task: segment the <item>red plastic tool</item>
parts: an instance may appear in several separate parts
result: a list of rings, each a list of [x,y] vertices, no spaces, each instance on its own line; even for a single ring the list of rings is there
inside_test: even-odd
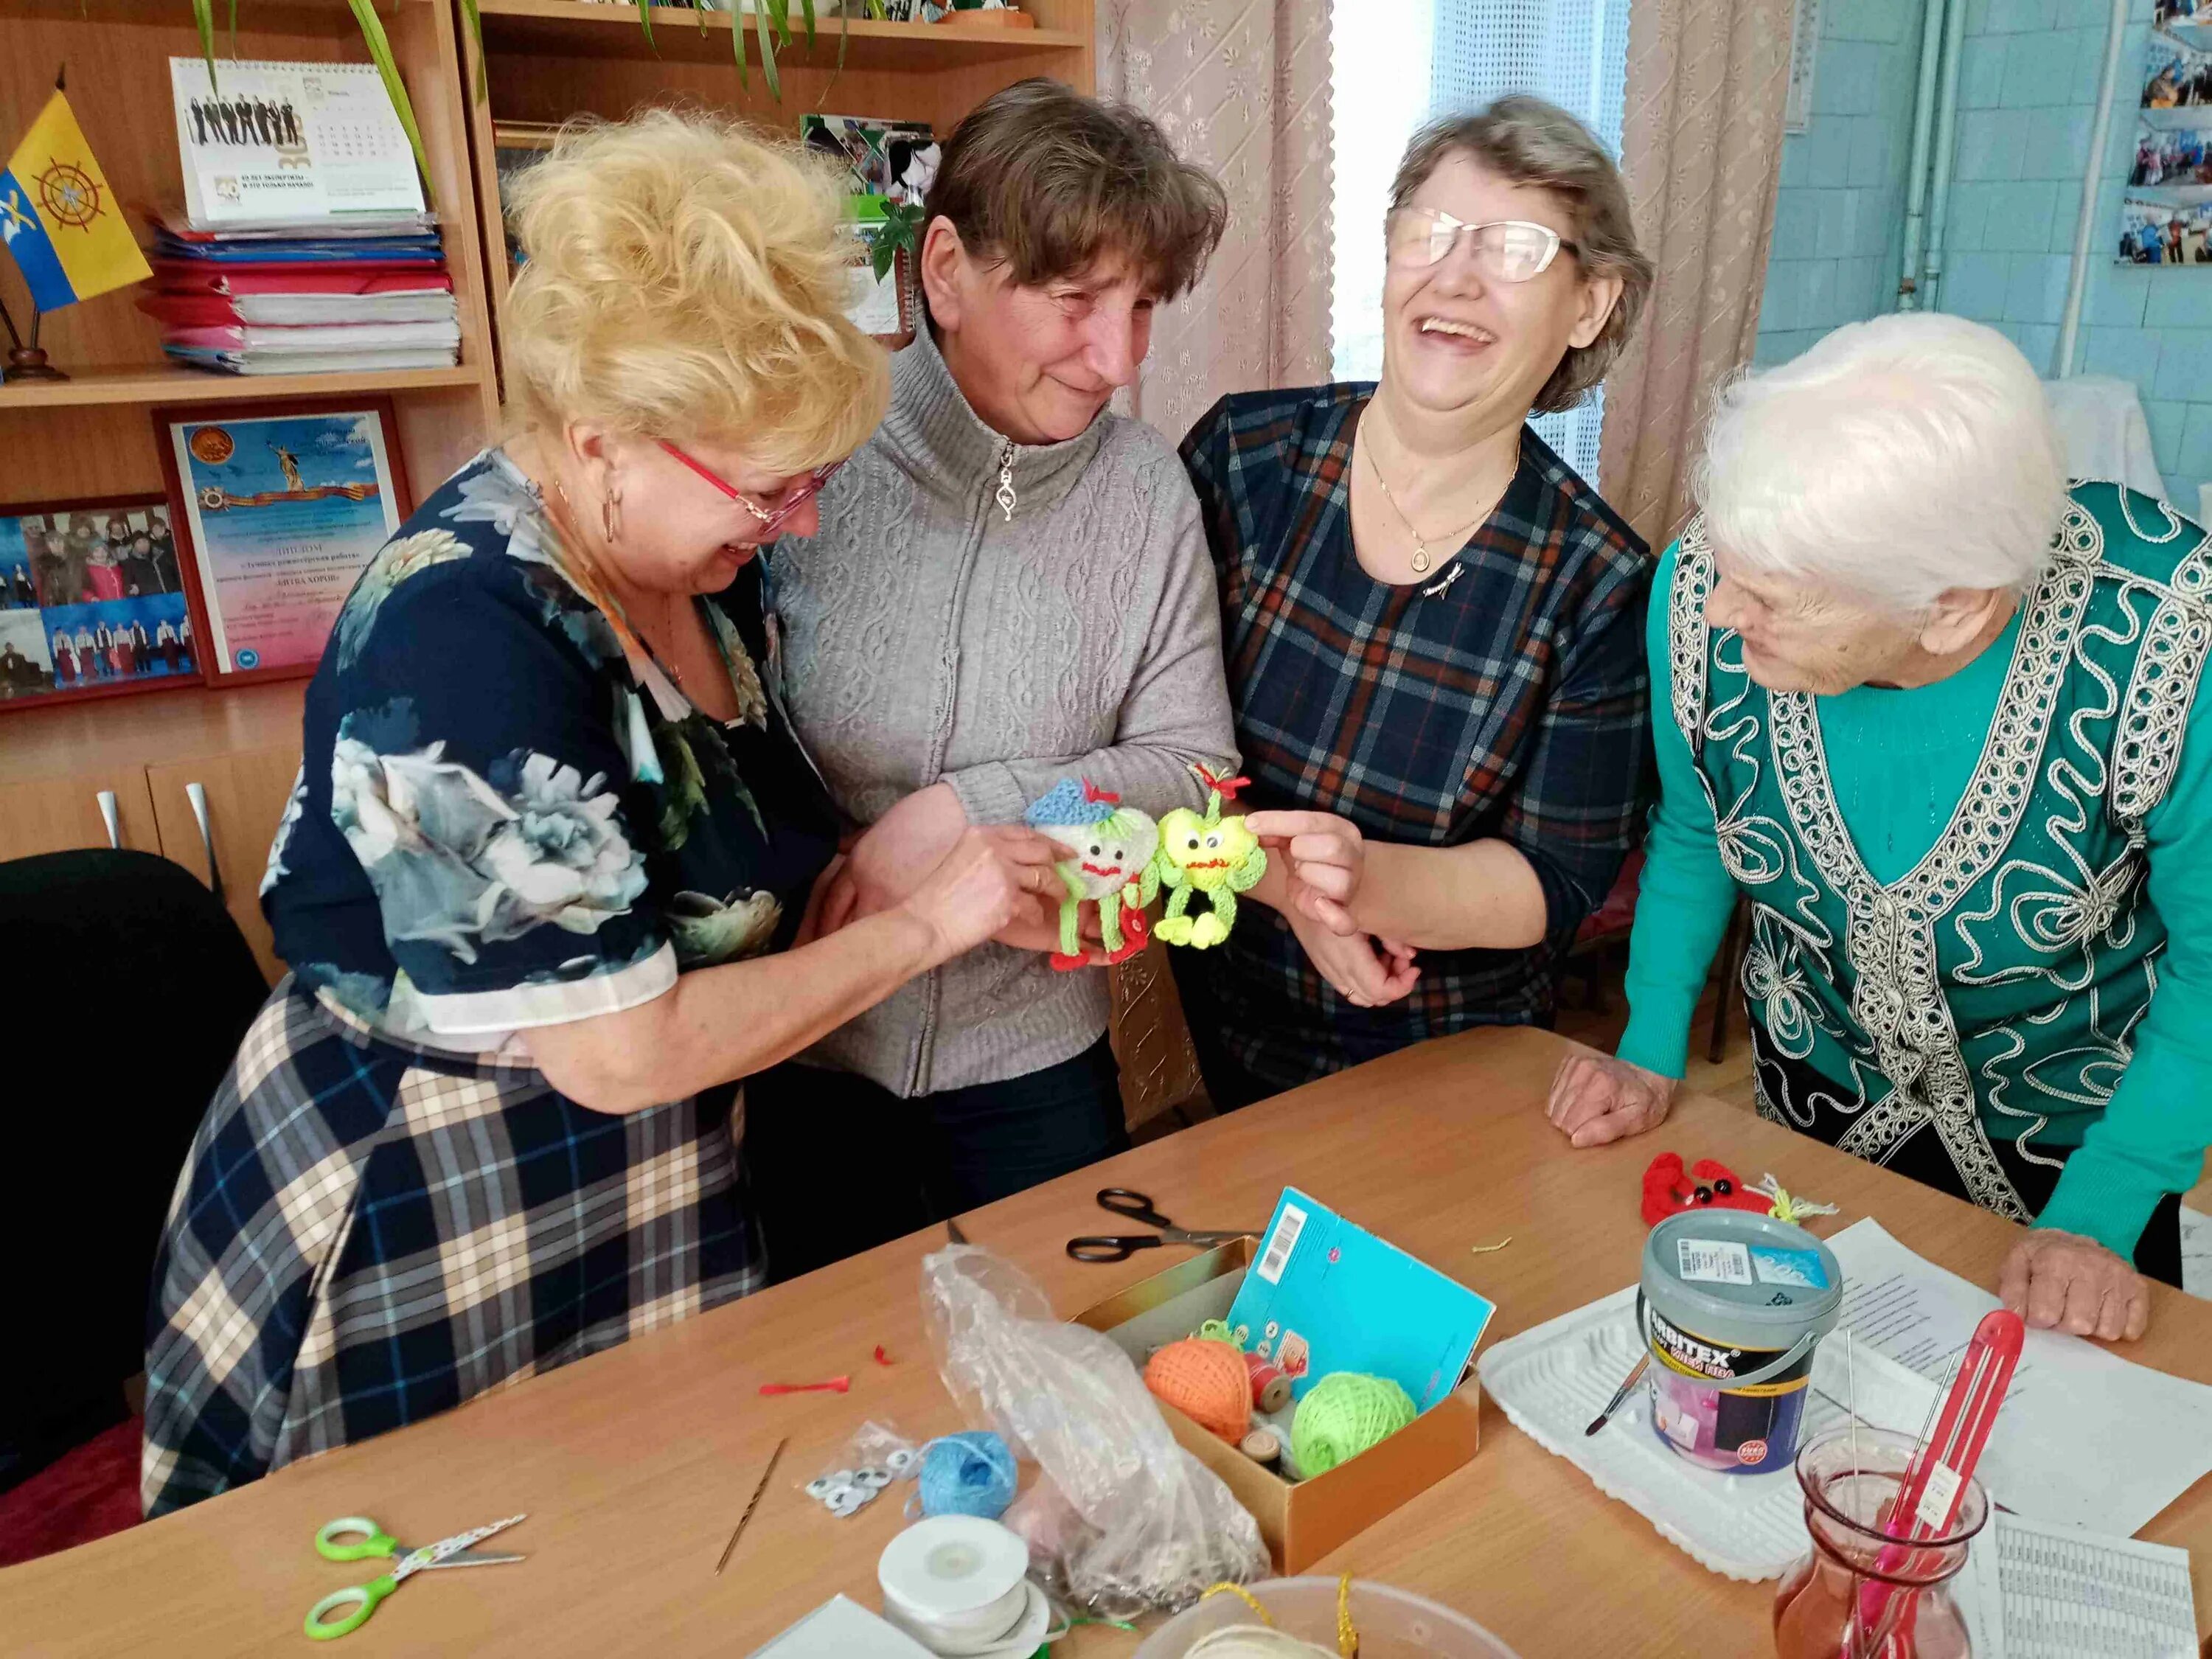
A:
[[[1876,1571],[1891,1574],[1909,1566],[1918,1553],[1911,1545],[1947,1534],[1984,1450],[2021,1353],[2026,1329],[2019,1316],[2000,1310],[1984,1316],[1961,1359],[1931,1433],[1926,1435],[1911,1462],[1885,1528],[1901,1541],[1885,1547],[1876,1559]],[[1846,1659],[1880,1653],[1893,1628],[1909,1618],[1915,1596],[1872,1577],[1861,1589],[1858,1619],[1848,1635],[1855,1639],[1845,1649]]]

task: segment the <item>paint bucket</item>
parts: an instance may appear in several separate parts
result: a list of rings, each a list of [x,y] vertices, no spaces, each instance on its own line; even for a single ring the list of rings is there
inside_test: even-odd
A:
[[[1654,1431],[1674,1452],[1703,1468],[1754,1474],[1790,1468],[1796,1457],[1815,1346],[1838,1321],[1844,1277],[1828,1247],[1799,1227],[1748,1212],[1705,1209],[1668,1218],[1651,1231],[1644,1250],[1637,1314],[1641,1335],[1651,1355]]]

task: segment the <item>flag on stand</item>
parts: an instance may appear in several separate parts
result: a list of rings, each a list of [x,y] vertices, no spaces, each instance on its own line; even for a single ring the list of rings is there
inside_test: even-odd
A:
[[[50,312],[118,287],[149,278],[152,274],[62,92],[58,88],[0,173],[0,241],[16,262],[37,311]]]

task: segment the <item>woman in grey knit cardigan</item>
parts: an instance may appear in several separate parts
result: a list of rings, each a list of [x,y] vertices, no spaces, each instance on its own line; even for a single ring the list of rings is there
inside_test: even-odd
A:
[[[880,428],[822,496],[819,534],[776,548],[770,567],[793,719],[858,838],[823,910],[825,927],[896,903],[969,824],[1013,823],[1061,778],[1081,777],[1152,815],[1203,802],[1190,765],[1224,766],[1235,753],[1213,575],[1192,488],[1168,441],[1105,406],[1144,361],[1153,307],[1194,283],[1225,224],[1225,198],[1211,176],[1179,161],[1150,120],[1045,81],[1028,81],[988,99],[955,130],[930,192],[921,270],[928,325],[894,361],[891,407]],[[1102,970],[1054,971],[1057,931],[1039,917],[908,987],[748,1089],[747,1150],[774,1276],[787,1278],[1107,1156],[1127,1145]]]

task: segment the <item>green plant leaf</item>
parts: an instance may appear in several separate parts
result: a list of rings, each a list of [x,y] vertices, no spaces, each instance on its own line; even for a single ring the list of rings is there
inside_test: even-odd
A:
[[[424,187],[426,203],[435,210],[434,191],[415,112],[397,65],[386,32],[374,9],[374,0],[347,0],[408,140]]]
[[[216,82],[212,0],[191,0],[192,13],[203,50],[204,58],[210,74],[211,93],[219,97],[220,90]]]
[[[643,33],[650,48],[658,55],[657,45],[654,41],[650,14],[652,0],[635,0],[637,12]]]
[[[477,56],[474,98],[476,102],[483,103],[488,97],[488,64],[485,56],[479,9],[477,0],[460,0]]]
[[[872,265],[875,280],[880,283],[895,264],[897,249],[891,243],[887,234],[879,234],[875,240],[872,250]]]
[[[237,56],[237,0],[228,0],[227,27],[228,53],[234,60]]]
[[[742,88],[750,91],[750,75],[744,41],[744,20],[743,11],[734,9],[742,4],[742,0],[732,0],[732,33],[734,56]]]
[[[781,97],[780,75],[776,61],[773,23],[762,8],[767,0],[755,0],[755,18],[761,51],[765,84],[771,97],[780,103]],[[737,27],[742,27],[742,17],[737,21]]]
[[[888,21],[887,13],[883,0],[867,0],[867,4],[870,14],[876,21]]]
[[[816,37],[816,8],[815,0],[800,0],[805,30],[807,45],[811,52],[815,44]]]
[[[769,21],[774,24],[777,44],[781,47],[788,49],[792,38],[789,22],[789,0],[755,0],[756,8],[764,7]]]

